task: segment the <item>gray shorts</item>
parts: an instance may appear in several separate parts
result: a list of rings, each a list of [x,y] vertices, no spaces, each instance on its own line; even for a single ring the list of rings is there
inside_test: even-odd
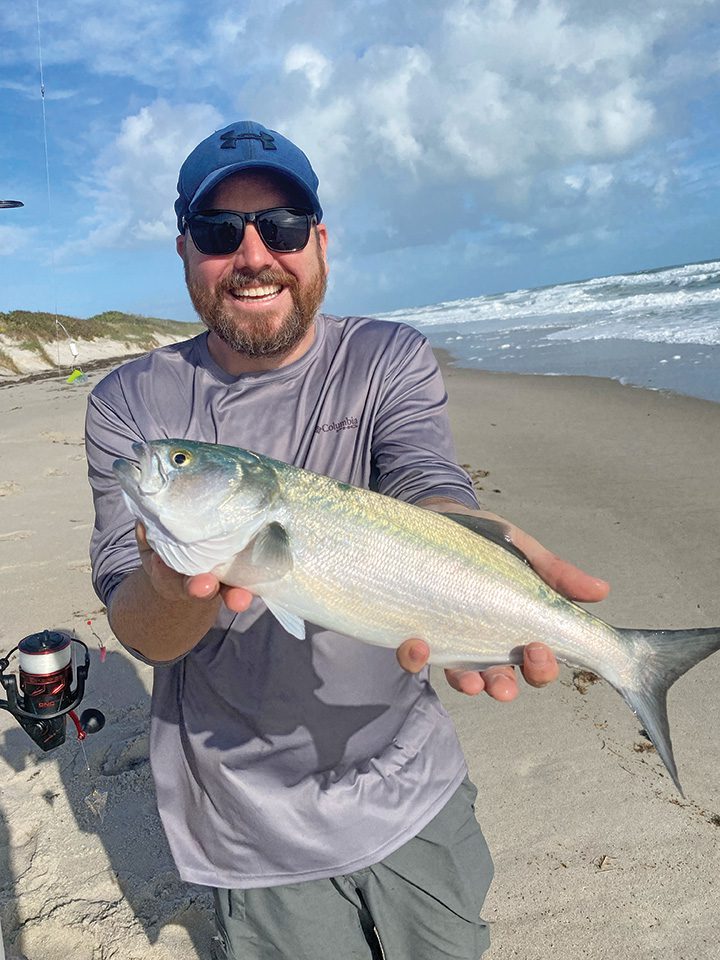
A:
[[[218,934],[214,943],[216,960],[440,960],[477,960],[489,945],[488,928],[479,915],[493,875],[492,860],[474,814],[475,787],[467,778],[436,817],[414,838],[376,865],[333,878],[266,888],[214,891]]]

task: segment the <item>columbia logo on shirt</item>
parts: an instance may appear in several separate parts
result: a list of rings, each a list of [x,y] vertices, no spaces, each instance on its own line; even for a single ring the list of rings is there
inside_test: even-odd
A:
[[[316,435],[323,433],[330,433],[348,429],[358,429],[358,418],[354,417],[347,417],[342,420],[335,422],[321,424],[316,427],[315,432]]]

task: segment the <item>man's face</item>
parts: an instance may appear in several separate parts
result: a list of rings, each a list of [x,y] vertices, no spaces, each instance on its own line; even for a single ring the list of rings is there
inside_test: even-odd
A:
[[[294,253],[276,253],[266,247],[253,224],[246,224],[241,246],[234,253],[217,256],[206,255],[197,250],[188,231],[177,240],[178,250],[184,261],[187,286],[194,306],[205,325],[230,349],[246,357],[283,360],[306,338],[311,338],[310,330],[325,293],[327,272],[326,250],[327,238],[324,224],[313,227],[307,247]],[[252,171],[232,175],[220,182],[204,204],[204,208],[249,212],[276,207],[307,207],[307,202],[280,178],[269,173]]]

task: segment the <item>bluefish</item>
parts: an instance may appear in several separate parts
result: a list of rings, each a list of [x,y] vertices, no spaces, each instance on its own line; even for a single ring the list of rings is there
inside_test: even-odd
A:
[[[145,525],[150,545],[168,566],[186,575],[211,572],[226,584],[246,587],[261,598],[289,633],[304,639],[305,620],[371,644],[394,648],[409,637],[421,637],[429,644],[431,664],[483,669],[493,665],[522,663],[522,648],[532,640],[545,642],[562,662],[598,673],[620,693],[641,722],[678,789],[682,793],[671,744],[666,701],[669,688],[687,670],[720,648],[720,628],[663,631],[615,628],[554,591],[535,572],[509,540],[503,525],[462,515],[439,514],[238,448],[169,438],[133,445],[138,464],[119,458],[113,466],[131,512]]]

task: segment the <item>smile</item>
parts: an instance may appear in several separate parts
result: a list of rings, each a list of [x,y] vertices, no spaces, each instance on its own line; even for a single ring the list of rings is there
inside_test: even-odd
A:
[[[253,300],[270,299],[276,297],[283,289],[283,285],[273,285],[242,288],[236,291],[230,292],[234,299],[239,300]]]

